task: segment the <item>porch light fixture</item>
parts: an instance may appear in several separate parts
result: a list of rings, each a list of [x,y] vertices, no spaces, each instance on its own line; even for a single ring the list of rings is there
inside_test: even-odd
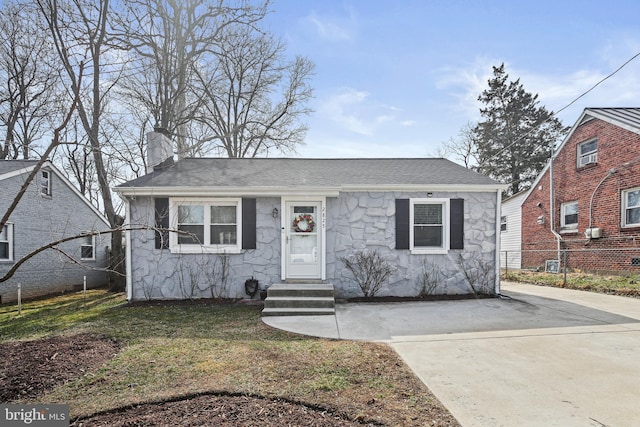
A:
[[[278,214],[279,212],[277,208],[274,208],[272,211],[272,216],[274,219],[278,217]]]

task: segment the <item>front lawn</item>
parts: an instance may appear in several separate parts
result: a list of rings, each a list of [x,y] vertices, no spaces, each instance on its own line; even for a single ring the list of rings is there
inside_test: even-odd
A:
[[[26,303],[19,317],[16,305],[0,305],[0,353],[7,354],[7,349],[19,340],[49,339],[57,337],[98,336],[117,341],[119,348],[102,366],[82,372],[76,377],[57,383],[37,397],[8,399],[16,402],[31,403],[65,403],[70,405],[72,418],[145,402],[172,401],[179,397],[211,393],[279,398],[339,413],[351,420],[362,420],[391,426],[406,425],[458,425],[456,421],[409,369],[390,347],[383,344],[310,338],[279,331],[263,324],[260,319],[260,307],[208,304],[201,301],[126,305],[123,294],[114,294],[101,290],[91,290],[85,302],[81,293]]]

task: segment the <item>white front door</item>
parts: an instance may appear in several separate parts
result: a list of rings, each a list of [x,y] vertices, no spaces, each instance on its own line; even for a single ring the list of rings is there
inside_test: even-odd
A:
[[[285,279],[322,279],[322,266],[324,261],[323,238],[323,210],[322,202],[300,202],[287,201],[285,205],[284,223],[283,225],[285,237],[285,259],[284,263]]]

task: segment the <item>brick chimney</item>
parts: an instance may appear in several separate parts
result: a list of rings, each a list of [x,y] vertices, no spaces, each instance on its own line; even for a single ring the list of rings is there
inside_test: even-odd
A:
[[[154,128],[154,131],[147,134],[147,173],[164,170],[173,164],[173,157],[172,142],[166,130],[162,128]]]

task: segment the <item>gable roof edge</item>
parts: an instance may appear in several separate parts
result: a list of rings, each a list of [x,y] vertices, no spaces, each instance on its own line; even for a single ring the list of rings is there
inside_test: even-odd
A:
[[[50,170],[77,196],[95,213],[98,218],[104,222],[109,228],[111,227],[106,217],[84,196],[80,192],[48,159],[41,166],[40,170],[46,168]],[[0,181],[13,177],[32,172],[37,165],[27,167],[15,170],[0,176]]]

